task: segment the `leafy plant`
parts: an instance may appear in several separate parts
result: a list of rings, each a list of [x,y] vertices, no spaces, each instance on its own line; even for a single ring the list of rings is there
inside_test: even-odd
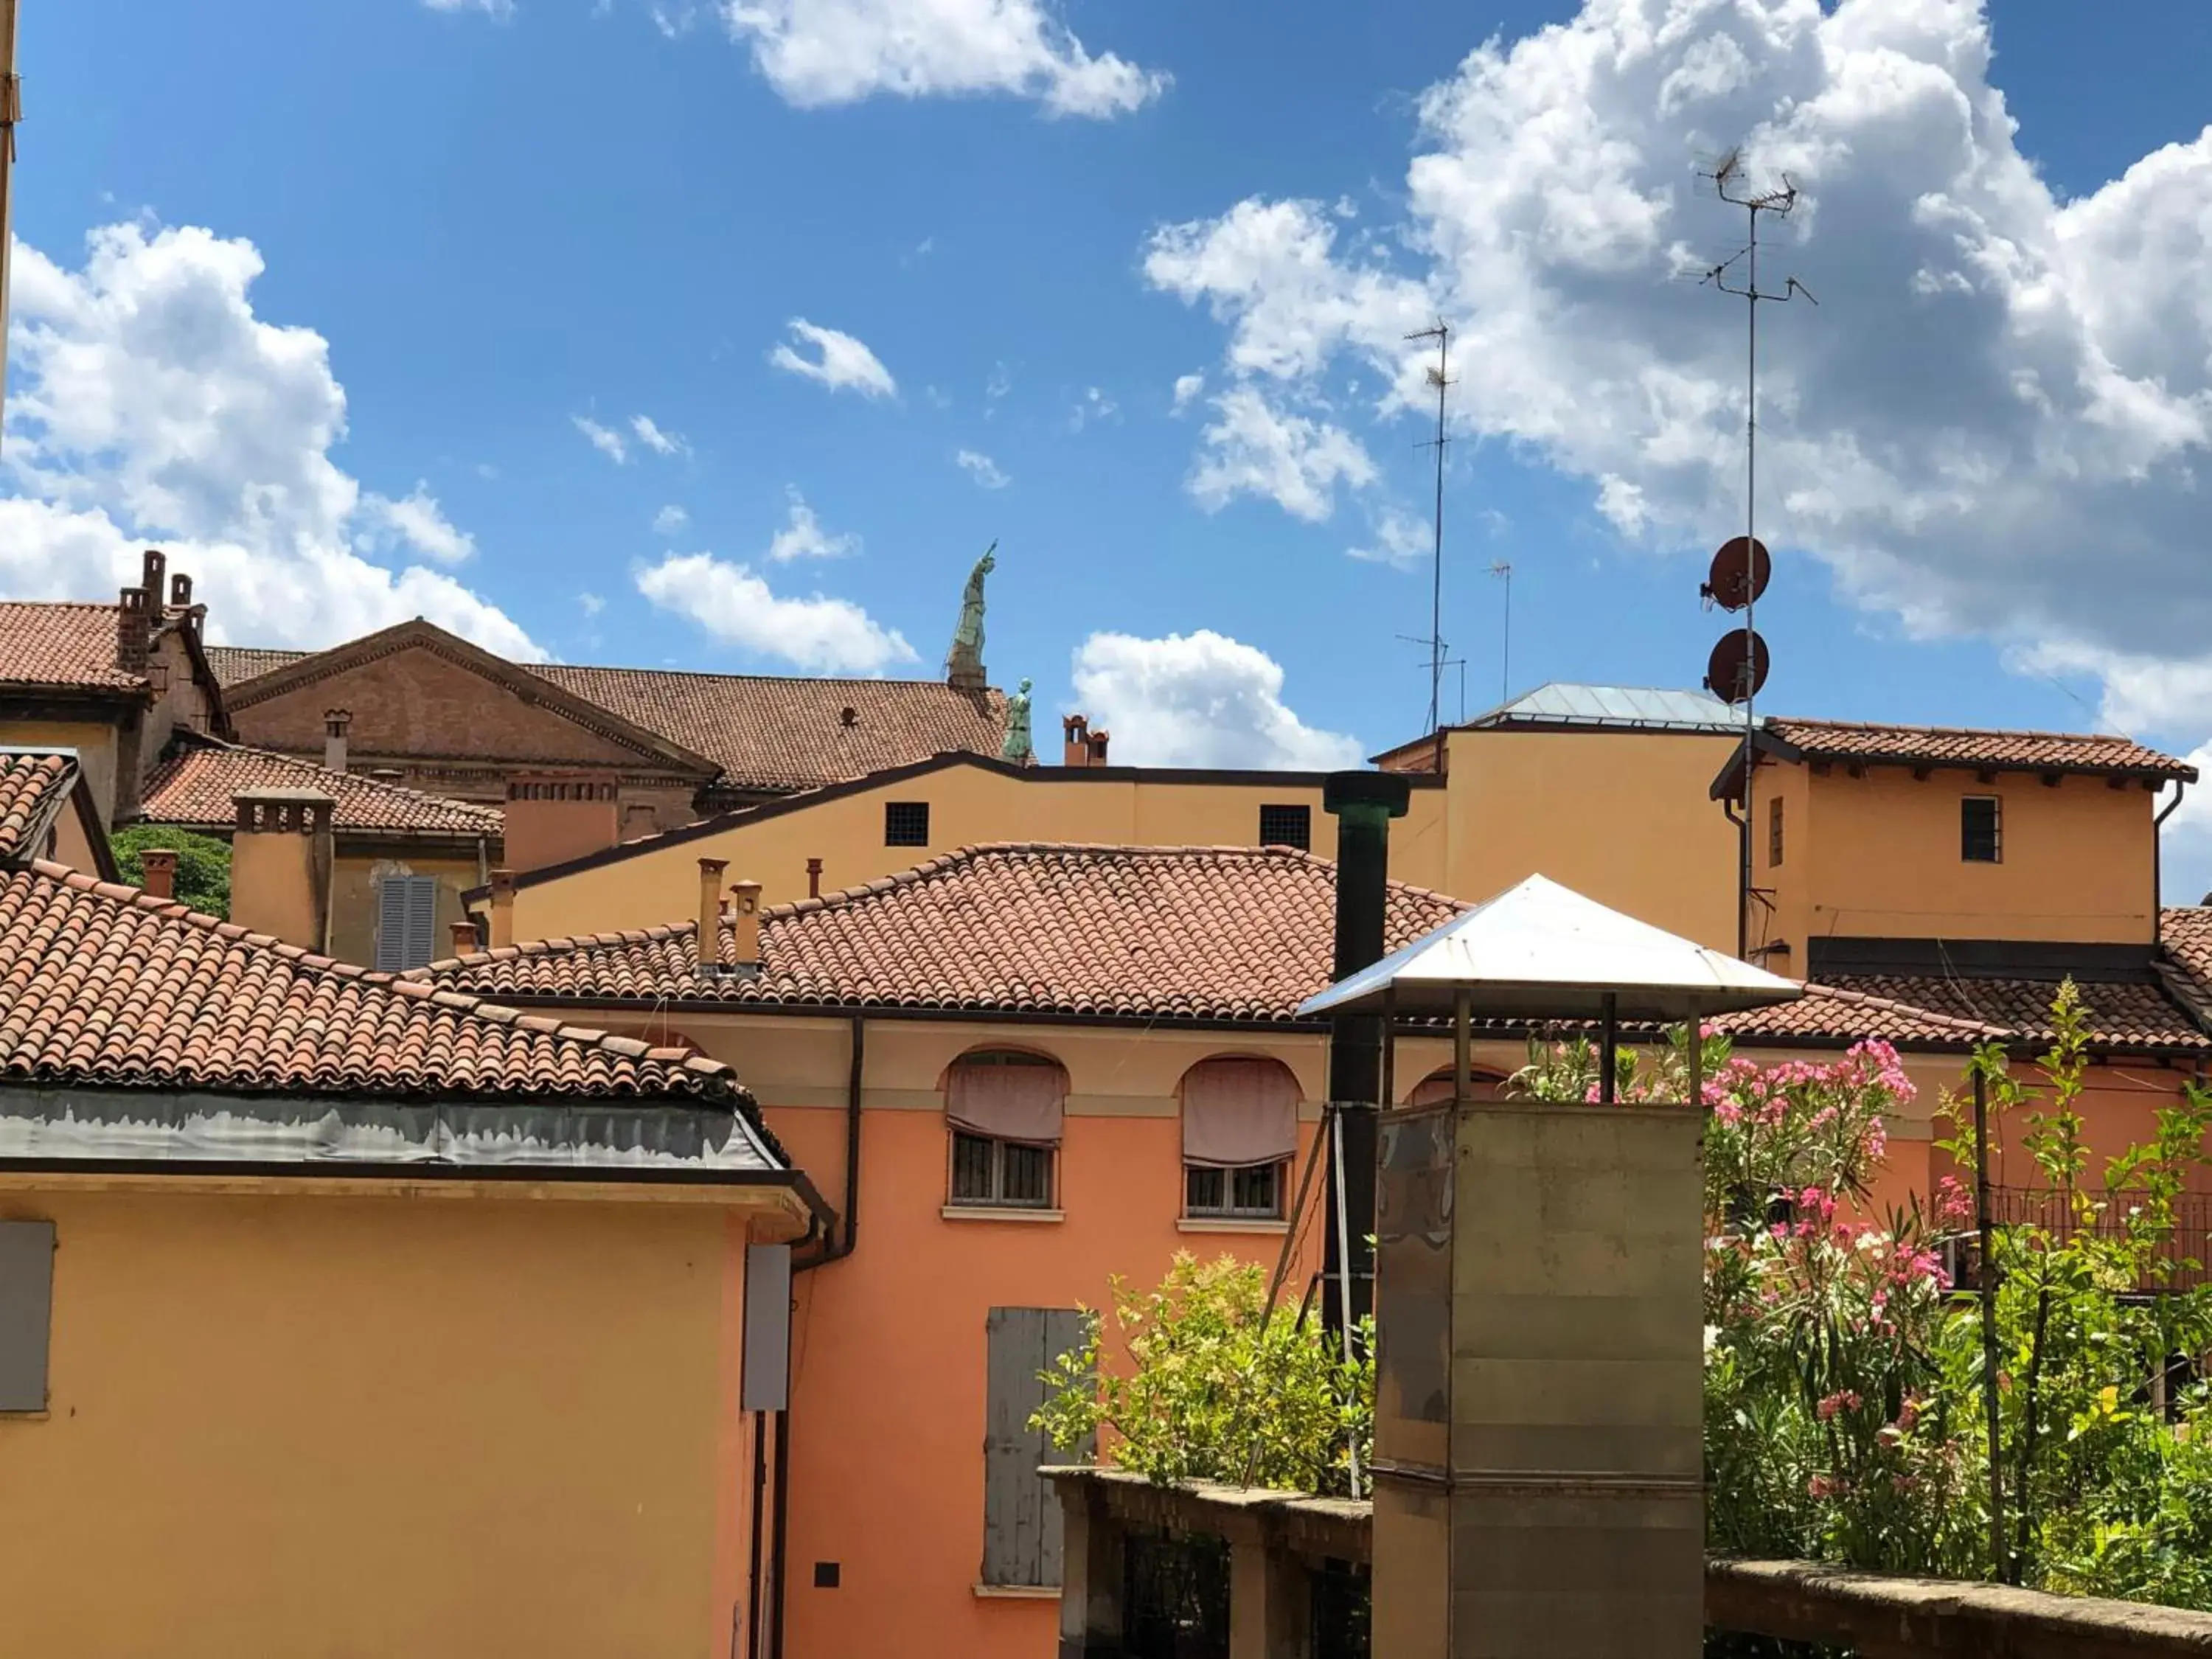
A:
[[[143,852],[149,848],[167,848],[178,853],[174,896],[195,911],[227,919],[230,896],[231,849],[225,842],[211,837],[157,825],[137,824],[113,830],[109,839],[122,879],[133,885],[143,885]]]

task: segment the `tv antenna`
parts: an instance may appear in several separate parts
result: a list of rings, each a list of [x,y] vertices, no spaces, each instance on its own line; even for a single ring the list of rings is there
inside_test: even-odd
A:
[[[1501,655],[1501,684],[1500,708],[1510,701],[1510,663],[1512,567],[1509,562],[1501,560],[1492,562],[1489,572],[1492,578],[1503,580],[1504,594]]]
[[[1442,541],[1445,449],[1449,441],[1446,431],[1446,394],[1453,382],[1449,374],[1449,325],[1440,319],[1432,327],[1405,335],[1407,341],[1436,341],[1438,352],[1437,363],[1426,368],[1425,380],[1437,392],[1437,423],[1435,438],[1417,447],[1434,449],[1436,457],[1431,632],[1426,642],[1431,647],[1431,694],[1426,729],[1433,734],[1440,729],[1440,693],[1444,665],[1445,645],[1441,635]]]
[[[1767,678],[1769,651],[1753,628],[1754,606],[1771,570],[1766,550],[1756,537],[1758,307],[1762,303],[1788,303],[1801,296],[1817,306],[1816,297],[1792,275],[1780,291],[1763,291],[1758,283],[1761,215],[1786,219],[1800,201],[1800,191],[1785,173],[1778,186],[1763,188],[1753,182],[1740,147],[1729,150],[1700,174],[1721,201],[1746,210],[1748,233],[1745,246],[1705,273],[1699,283],[1746,301],[1747,312],[1746,514],[1743,535],[1722,546],[1700,597],[1744,614],[1741,635],[1723,637],[1709,662],[1707,690],[1743,709],[1744,737],[1741,800],[1739,957],[1748,951],[1756,696]]]

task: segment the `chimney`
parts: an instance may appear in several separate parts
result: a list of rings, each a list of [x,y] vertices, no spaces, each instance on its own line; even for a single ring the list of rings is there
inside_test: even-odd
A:
[[[349,710],[332,709],[325,712],[325,738],[324,764],[326,770],[342,773],[348,769],[348,732],[350,719]]]
[[[143,675],[146,671],[149,657],[150,623],[144,589],[126,587],[119,591],[117,620],[116,665],[124,673]]]
[[[471,955],[479,950],[476,925],[472,918],[453,921],[450,925],[452,953],[457,957]]]
[[[502,865],[489,871],[490,903],[489,948],[497,949],[514,945],[514,915],[515,892],[514,871]]]
[[[1372,1310],[1374,1284],[1375,1179],[1384,1036],[1380,1016],[1339,1013],[1332,1016],[1327,1087],[1341,1125],[1341,1168],[1356,1173],[1328,1195],[1324,1261],[1349,1281],[1353,1324]],[[1342,980],[1384,957],[1389,821],[1407,812],[1410,785],[1403,775],[1356,769],[1331,775],[1324,781],[1323,806],[1339,819],[1333,981]],[[1342,1304],[1332,1303],[1323,1310],[1328,1324],[1341,1328]]]
[[[170,592],[169,604],[173,609],[189,610],[192,605],[192,578],[187,574],[178,572],[169,578]]]
[[[727,860],[702,856],[698,859],[699,886],[695,949],[696,965],[703,975],[717,971],[722,963],[720,882]]]
[[[231,919],[254,932],[266,933],[320,955],[327,950],[331,880],[333,798],[317,792],[263,788],[238,792],[234,797],[234,820],[232,841]]]
[[[823,860],[819,857],[811,857],[807,860],[806,871],[810,899],[820,897],[821,880],[823,871]]]
[[[533,774],[516,776],[509,781],[505,813],[504,843],[508,866],[518,872],[532,871],[613,848],[621,839],[619,788],[615,781],[586,775]]]
[[[142,587],[149,607],[157,608],[161,605],[166,585],[166,555],[159,550],[149,549],[143,552],[142,568]]]
[[[1063,715],[1064,748],[1064,765],[1070,768],[1085,767],[1091,763],[1087,716],[1080,714]]]
[[[734,884],[731,890],[734,943],[733,961],[737,973],[748,976],[758,974],[760,967],[760,921],[762,884],[749,880]]]
[[[174,880],[179,853],[167,848],[149,848],[141,850],[141,860],[143,875],[143,888],[148,895],[165,900],[174,898]]]
[[[1106,766],[1109,734],[1103,730],[1088,734],[1088,764],[1093,767]]]

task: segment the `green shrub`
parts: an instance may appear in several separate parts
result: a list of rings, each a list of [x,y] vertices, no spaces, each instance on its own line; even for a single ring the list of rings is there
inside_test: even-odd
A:
[[[228,918],[230,894],[231,851],[227,843],[211,837],[156,825],[137,824],[115,830],[110,839],[122,879],[133,885],[143,885],[143,852],[149,848],[167,848],[178,854],[174,896],[191,908],[219,918]]]

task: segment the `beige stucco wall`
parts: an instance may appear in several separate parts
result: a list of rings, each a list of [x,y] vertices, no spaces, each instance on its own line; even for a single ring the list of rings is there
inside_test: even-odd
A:
[[[740,1421],[733,1403],[743,1224],[708,1206],[296,1197],[270,1199],[0,1191],[0,1218],[48,1217],[57,1224],[50,1411],[44,1420],[0,1418],[0,1511],[10,1519],[0,1559],[0,1644],[11,1653],[226,1658],[268,1655],[725,1659],[744,1556]]]
[[[89,786],[103,826],[112,825],[117,743],[117,729],[104,723],[0,720],[0,746],[70,748],[77,750],[80,765]]]
[[[450,924],[465,918],[460,894],[479,883],[479,869],[475,859],[374,857],[342,854],[335,860],[331,897],[331,953],[344,961],[374,966],[379,917],[379,885],[385,873],[435,877],[439,883],[436,933],[433,960],[450,954]]]

